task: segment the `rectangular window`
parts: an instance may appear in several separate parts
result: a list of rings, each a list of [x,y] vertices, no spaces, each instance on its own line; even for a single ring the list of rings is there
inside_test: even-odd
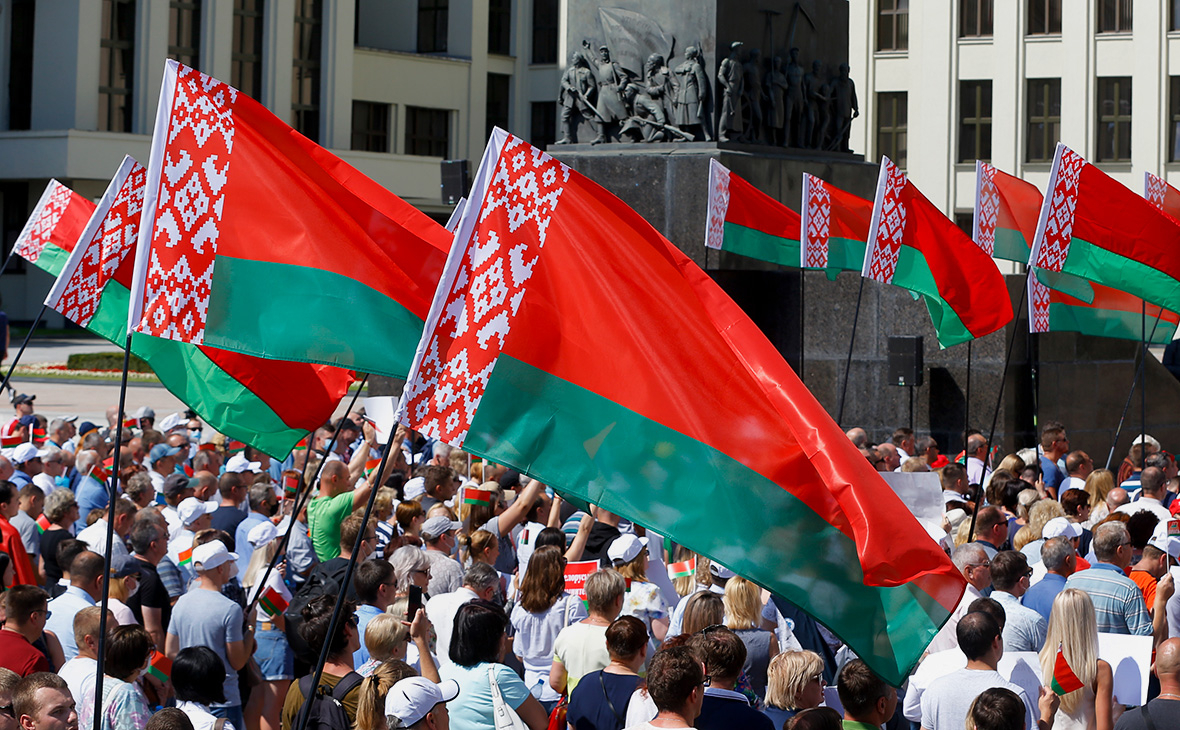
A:
[[[292,101],[293,127],[314,142],[319,142],[322,25],[323,11],[322,0],[296,0],[294,24],[294,44]]]
[[[1168,5],[1169,9],[1168,26],[1168,31],[1180,31],[1180,0],[1169,0]]]
[[[1026,162],[1051,162],[1060,136],[1061,98],[1061,79],[1028,79],[1027,86]]]
[[[1131,151],[1131,118],[1132,106],[1130,77],[1098,78],[1097,89],[1098,115],[1096,160],[1101,162],[1130,161]]]
[[[201,22],[201,0],[169,0],[169,22],[168,57],[178,61],[185,65],[199,70],[199,54]]]
[[[9,112],[8,127],[12,130],[22,130],[29,129],[31,124],[32,78],[33,73],[35,0],[15,0],[11,4],[11,18],[9,60],[8,106]]]
[[[352,104],[352,123],[351,150],[389,153],[391,105],[387,103],[370,102],[354,100]]]
[[[406,107],[406,127],[405,154],[447,158],[450,150],[450,118],[451,114],[449,110],[414,107]]]
[[[23,182],[0,183],[0,242],[5,260],[7,260],[17,239],[23,228],[30,212],[29,204],[29,185]],[[5,273],[24,273],[29,266],[21,256],[13,256]]]
[[[557,64],[559,0],[534,0],[532,14],[532,47],[531,64]]]
[[[971,210],[956,210],[954,213],[954,222],[970,239],[974,234],[974,212]]]
[[[878,5],[877,20],[877,51],[903,51],[908,49],[908,10],[909,0],[877,0]]]
[[[136,0],[102,0],[100,51],[100,75],[98,127],[100,131],[132,132],[133,75],[135,51],[135,26]]]
[[[1169,133],[1170,137],[1168,141],[1169,147],[1169,162],[1180,162],[1180,76],[1171,76],[1169,80]]]
[[[1028,35],[1061,34],[1062,4],[1061,0],[1028,0]]]
[[[993,33],[993,0],[960,0],[960,37],[991,37]]]
[[[1132,12],[1133,0],[1098,0],[1098,21],[1097,32],[1102,33],[1128,33],[1132,31]]]
[[[507,130],[510,125],[510,104],[511,76],[502,74],[488,73],[487,77],[486,116],[486,134],[490,137],[492,130],[497,126]]]
[[[448,15],[448,6],[449,0],[418,0],[417,49],[419,53],[445,53],[447,49]]]
[[[264,13],[265,7],[264,0],[234,0],[231,60],[231,85],[256,100],[261,101],[262,95],[262,78]]]
[[[907,92],[883,92],[877,94],[877,155],[889,157],[898,167],[905,169],[907,161]]]
[[[990,161],[992,129],[992,81],[960,81],[959,118],[959,162],[971,162],[978,160]]]
[[[536,147],[543,150],[556,141],[557,103],[552,101],[545,102],[532,102],[531,109],[530,143]]]
[[[489,0],[488,53],[499,55],[511,56],[511,14],[512,0]]]

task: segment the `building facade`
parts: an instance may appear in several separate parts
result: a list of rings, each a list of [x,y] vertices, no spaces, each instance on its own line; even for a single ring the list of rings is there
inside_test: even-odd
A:
[[[1180,186],[1180,3],[1175,0],[850,0],[850,63],[853,77],[862,90],[862,114],[852,125],[853,146],[874,161],[886,154],[899,163],[930,200],[968,227],[975,196],[975,159],[982,159],[1045,190],[1057,141],[1064,143],[1137,192],[1142,192],[1144,171],[1160,175]]]
[[[146,164],[165,61],[170,57],[230,83],[391,191],[443,222],[450,213],[440,190],[440,162],[464,158],[477,165],[491,127],[500,125],[542,146],[554,140],[562,21],[560,0],[4,0],[0,5],[0,235],[7,253],[49,179],[55,178],[96,200],[126,153]],[[32,320],[52,282],[43,272],[15,260],[0,281],[3,308],[14,321]],[[61,327],[63,318],[52,313],[46,324]]]

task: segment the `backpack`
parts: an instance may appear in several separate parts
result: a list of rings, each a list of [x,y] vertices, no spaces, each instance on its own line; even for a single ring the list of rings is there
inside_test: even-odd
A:
[[[305,699],[299,710],[300,713],[307,712],[307,703],[311,702],[310,714],[306,726],[306,730],[351,730],[353,724],[347,715],[343,702],[346,695],[362,683],[363,677],[354,671],[341,678],[336,687],[329,692],[327,686],[321,684],[313,695],[310,690],[313,676],[309,675],[299,678],[299,688]]]
[[[336,566],[330,561],[318,565],[312,571],[307,580],[293,596],[284,614],[285,622],[285,632],[292,651],[299,660],[314,667],[319,659],[319,650],[311,647],[303,639],[298,630],[303,621],[301,610],[312,600],[322,595],[338,596],[347,570],[347,560],[340,560]]]

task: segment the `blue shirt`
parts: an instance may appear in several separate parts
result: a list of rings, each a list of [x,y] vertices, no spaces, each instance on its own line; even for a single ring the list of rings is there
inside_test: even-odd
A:
[[[1003,631],[1004,646],[1006,651],[1025,651],[1036,652],[1040,650],[1045,641],[1047,630],[1047,620],[1034,610],[1023,606],[1017,596],[995,589],[990,597],[999,602],[1004,609],[1006,619]]]
[[[61,643],[66,661],[70,660],[77,656],[78,650],[74,636],[74,619],[77,613],[85,608],[96,605],[96,601],[87,593],[81,589],[72,585],[67,588],[65,593],[48,602],[48,610],[52,613],[46,624],[46,629],[54,632]]]
[[[365,631],[369,622],[383,611],[369,604],[361,604],[356,607],[355,614],[358,620],[357,631],[360,638],[361,644],[360,648],[354,653],[354,666],[359,667],[369,661],[371,657],[369,652],[365,643]]]
[[[90,511],[96,508],[107,509],[109,498],[105,484],[92,477],[88,476],[80,480],[76,494],[76,499],[79,509],[80,518],[75,524],[75,532],[80,532],[88,526],[86,518]]]
[[[254,549],[247,539],[249,533],[252,528],[268,520],[264,515],[251,511],[238,525],[235,532],[235,551],[238,555],[238,575],[245,576]]]
[[[23,471],[16,469],[9,481],[18,489],[31,483],[31,477]]]
[[[748,699],[740,693],[715,687],[706,687],[701,711],[693,726],[699,730],[730,730],[734,728],[742,728],[746,730],[777,730],[772,720],[766,715],[750,706]]]
[[[1142,593],[1138,586],[1115,565],[1097,561],[1090,569],[1075,573],[1066,580],[1065,588],[1078,588],[1089,594],[1094,604],[1099,632],[1148,636],[1153,635],[1153,628]]]
[[[1053,602],[1058,593],[1065,588],[1066,577],[1052,573],[1047,573],[1044,578],[1032,586],[1022,597],[1021,601],[1024,606],[1032,609],[1042,616],[1047,621],[1050,615]]]
[[[1046,487],[1057,490],[1066,477],[1057,464],[1041,454],[1039,458],[1042,472],[1042,479]]]
[[[498,687],[505,702],[515,710],[531,696],[525,684],[515,671],[502,664],[479,663],[471,667],[465,667],[452,662],[439,668],[440,677],[444,680],[453,679],[458,683],[463,701],[448,704],[451,730],[485,730],[494,727],[493,705],[488,673],[490,667],[494,667]]]

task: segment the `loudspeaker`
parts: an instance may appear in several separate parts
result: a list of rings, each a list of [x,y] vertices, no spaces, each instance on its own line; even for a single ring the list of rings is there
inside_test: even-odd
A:
[[[467,194],[470,186],[468,167],[468,159],[460,160],[445,160],[441,162],[441,179],[442,199],[445,204],[454,205]]]
[[[923,362],[923,338],[919,336],[889,336],[888,341],[888,383],[900,386],[921,386],[923,382],[924,367]]]

